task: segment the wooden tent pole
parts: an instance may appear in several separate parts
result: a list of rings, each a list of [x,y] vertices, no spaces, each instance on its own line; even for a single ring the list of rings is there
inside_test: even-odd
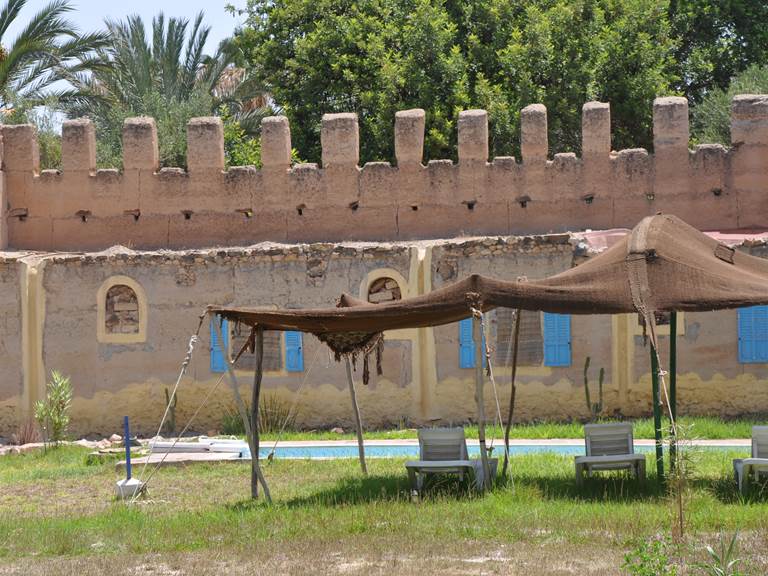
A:
[[[264,342],[264,328],[260,325],[255,328],[254,343],[254,350],[256,358],[252,391],[251,408],[251,417],[253,440],[251,466],[251,494],[253,499],[258,498],[258,481],[259,459],[260,444],[259,421],[259,409],[260,395],[263,376]]]
[[[654,419],[656,463],[657,469],[657,476],[659,483],[664,483],[664,463],[662,437],[659,376],[659,368],[656,348],[651,344],[650,349],[651,359],[653,415]]]
[[[367,468],[365,458],[365,452],[362,427],[361,419],[356,396],[356,393],[350,357],[346,357],[346,371],[351,397],[356,429],[358,444],[359,458],[361,467],[363,474],[367,476]]]
[[[516,373],[517,365],[521,309],[517,309],[515,313],[515,319],[513,331],[511,374],[511,385],[510,402],[508,416],[505,424],[504,441],[505,450],[503,466],[502,477],[506,477],[508,467],[509,451],[509,439],[513,417],[516,395]]]
[[[220,323],[214,320],[212,323],[217,337],[219,352],[222,354],[229,378],[230,383],[241,418],[243,422],[246,435],[251,452],[252,462],[252,468],[255,467],[257,477],[263,488],[266,500],[271,503],[271,497],[268,486],[259,465],[258,460],[255,455],[252,429],[248,412],[240,394],[236,376],[234,370],[232,361],[230,360],[229,353],[224,347],[224,342],[221,330]]]
[[[476,316],[473,319],[473,337],[475,345],[475,362],[476,394],[478,425],[478,433],[482,466],[484,475],[482,488],[484,490],[490,486],[491,477],[486,447],[485,428],[485,417],[484,394],[483,385],[484,381],[482,360],[484,356],[484,352],[482,329],[482,322],[480,317]]]
[[[672,434],[670,442],[670,470],[674,472],[675,466],[677,448],[676,443],[677,420],[676,401],[677,352],[677,315],[676,311],[672,311],[670,315],[670,357],[669,361],[670,371],[670,383],[669,394],[670,414],[672,422],[670,429]]]

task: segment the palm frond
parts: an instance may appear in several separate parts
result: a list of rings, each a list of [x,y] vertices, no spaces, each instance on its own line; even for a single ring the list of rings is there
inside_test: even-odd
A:
[[[15,20],[28,0],[8,0],[3,8],[0,12],[0,40],[4,37],[9,27]]]
[[[44,40],[53,41],[55,37],[61,35],[74,36],[76,33],[76,28],[73,23],[63,17],[63,15],[74,10],[67,0],[53,0],[36,14],[31,19],[16,39],[14,43],[26,40],[39,41]]]

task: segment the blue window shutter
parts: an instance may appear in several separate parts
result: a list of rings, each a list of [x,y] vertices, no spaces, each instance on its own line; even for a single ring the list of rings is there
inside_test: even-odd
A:
[[[304,370],[303,347],[303,336],[301,332],[295,331],[285,331],[286,369],[289,372],[301,372]]]
[[[738,345],[739,363],[768,363],[768,306],[754,306],[738,310]]]
[[[544,313],[543,340],[544,338],[544,366],[571,366],[571,316],[566,314],[560,314]]]
[[[472,332],[472,317],[459,321],[459,364],[460,368],[475,368],[475,349]]]
[[[221,333],[224,340],[223,347],[226,352],[229,348],[229,334],[228,321],[225,319],[222,320],[220,316],[216,315],[211,318],[210,331],[210,371],[214,373],[221,373],[226,371],[227,367],[227,360],[221,351],[218,342],[218,337],[214,326],[214,322],[220,322]]]
[[[460,345],[459,356],[459,364],[460,368],[475,368],[475,343],[473,337],[473,319],[472,317],[459,321],[459,341]],[[486,357],[484,353],[482,356],[482,364],[484,368],[486,364]],[[485,337],[483,334],[483,350],[485,347]]]

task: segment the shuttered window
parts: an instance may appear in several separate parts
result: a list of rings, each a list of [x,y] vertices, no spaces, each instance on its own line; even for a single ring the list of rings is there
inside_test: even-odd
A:
[[[459,322],[459,364],[460,368],[475,368],[475,343],[473,337],[473,318],[467,318]],[[486,357],[484,353],[482,356],[482,364],[484,368],[486,364]],[[483,349],[485,349],[485,337],[483,334]]]
[[[228,354],[229,344],[229,328],[227,320],[216,315],[211,318],[210,325],[210,371],[213,373],[221,373],[226,371],[227,367],[225,354]],[[219,345],[218,335],[213,323],[218,323],[224,340],[223,347]],[[222,354],[222,347],[224,352]]]
[[[289,372],[301,372],[304,370],[303,347],[303,336],[301,332],[293,331],[286,331],[285,334],[286,360],[286,370]]]
[[[739,363],[768,363],[768,306],[755,306],[738,310],[738,347]]]
[[[265,330],[263,333],[263,372],[280,372],[283,368],[283,358],[282,345],[283,331]],[[233,361],[236,355],[248,341],[251,331],[250,327],[236,322],[231,329],[231,353]],[[236,369],[246,371],[251,371],[255,369],[256,365],[256,355],[248,348],[242,354],[236,365]]]
[[[544,346],[544,366],[571,366],[571,315],[544,313],[543,318]]]
[[[541,322],[541,312],[521,310],[517,361],[519,366],[541,366],[543,361],[543,340]],[[499,366],[511,366],[513,352],[514,310],[509,308],[499,308],[492,312],[492,326],[495,330],[495,363]]]

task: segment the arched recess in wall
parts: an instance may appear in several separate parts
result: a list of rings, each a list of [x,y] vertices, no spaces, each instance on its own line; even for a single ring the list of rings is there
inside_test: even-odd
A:
[[[146,342],[147,333],[148,307],[145,293],[141,285],[131,278],[126,276],[112,276],[103,283],[97,292],[97,340],[102,343],[126,344]]]
[[[404,277],[396,270],[387,268],[382,268],[370,272],[366,277],[361,284],[359,295],[362,300],[366,300],[375,303],[381,303],[389,301],[397,300],[409,297],[409,288],[408,283]]]

